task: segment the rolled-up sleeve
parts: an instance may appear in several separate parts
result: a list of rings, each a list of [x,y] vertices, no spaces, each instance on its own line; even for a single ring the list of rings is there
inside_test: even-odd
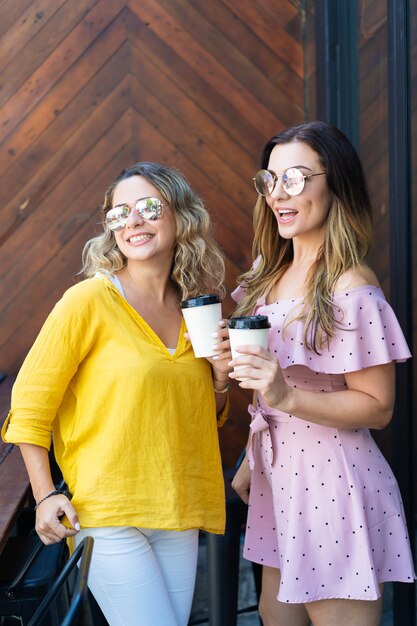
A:
[[[74,375],[83,356],[75,346],[85,346],[83,341],[77,342],[77,335],[80,331],[79,314],[75,313],[73,320],[69,309],[60,302],[54,309],[47,319],[26,358],[19,372],[12,390],[11,409],[2,428],[2,436],[5,442],[18,444],[23,443],[30,443],[49,449],[51,444],[52,425],[64,395]]]

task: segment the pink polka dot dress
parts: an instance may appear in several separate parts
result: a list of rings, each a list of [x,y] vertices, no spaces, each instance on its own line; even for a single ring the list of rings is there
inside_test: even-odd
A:
[[[253,471],[244,554],[249,560],[280,569],[282,577],[277,600],[289,603],[302,603],[331,598],[374,600],[380,596],[378,584],[388,581],[413,582],[415,576],[400,493],[393,473],[367,429],[340,429],[321,426],[271,408],[259,396],[255,405],[248,408],[252,417],[248,458]],[[346,389],[344,373],[394,361],[404,361],[411,356],[395,315],[379,287],[361,286],[334,296],[335,309],[343,329],[337,330],[328,347],[319,356],[306,349],[303,340],[303,323],[295,320],[283,329],[287,316],[293,317],[302,299],[285,300],[270,304],[259,300],[255,313],[269,316],[270,323],[269,348],[278,360],[289,385],[322,393]],[[241,287],[232,294],[236,301],[241,298]]]

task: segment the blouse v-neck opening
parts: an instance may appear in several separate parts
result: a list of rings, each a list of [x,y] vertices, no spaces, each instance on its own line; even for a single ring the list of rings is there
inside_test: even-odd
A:
[[[97,273],[95,277],[100,278],[106,281],[108,286],[114,290],[122,300],[124,304],[132,315],[137,318],[141,326],[147,333],[149,337],[154,343],[160,347],[162,346],[165,351],[170,358],[174,358],[185,346],[185,340],[184,336],[185,328],[185,324],[184,319],[182,319],[178,335],[176,347],[168,347],[139,312],[127,301],[120,279],[116,276],[111,274]]]

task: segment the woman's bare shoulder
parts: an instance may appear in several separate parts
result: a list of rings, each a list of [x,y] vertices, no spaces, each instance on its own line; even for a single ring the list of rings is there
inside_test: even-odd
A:
[[[363,264],[358,267],[350,269],[341,276],[337,282],[335,291],[342,291],[365,285],[371,285],[379,287],[381,286],[373,270],[367,264]]]

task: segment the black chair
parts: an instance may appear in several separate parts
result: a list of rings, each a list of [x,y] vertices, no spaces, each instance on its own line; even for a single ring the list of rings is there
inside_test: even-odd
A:
[[[51,586],[67,557],[67,548],[64,541],[46,546],[34,532],[26,536],[14,536],[9,538],[0,558],[0,624],[7,622],[8,617],[15,616],[20,619],[21,626],[26,626],[34,612]],[[50,624],[54,626],[58,622],[51,620]]]
[[[45,623],[45,619],[53,608],[58,598],[61,591],[68,591],[70,598],[70,603],[66,614],[60,622],[60,626],[74,626],[78,625],[83,614],[84,609],[88,608],[88,591],[87,582],[94,541],[92,537],[86,536],[74,551],[31,619],[28,626],[41,626]],[[68,589],[71,578],[71,573],[79,562],[79,569],[75,583],[71,591]]]

